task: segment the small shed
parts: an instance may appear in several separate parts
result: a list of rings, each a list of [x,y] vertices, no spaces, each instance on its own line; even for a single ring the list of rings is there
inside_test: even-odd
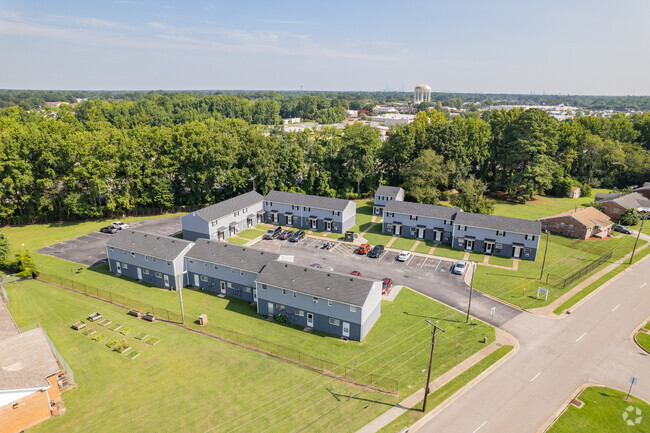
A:
[[[572,187],[570,192],[569,194],[569,198],[575,199],[580,197],[581,195],[581,190],[579,187],[573,186],[575,187]]]
[[[206,314],[201,314],[199,317],[199,325],[203,326],[207,325],[208,321],[208,318]]]

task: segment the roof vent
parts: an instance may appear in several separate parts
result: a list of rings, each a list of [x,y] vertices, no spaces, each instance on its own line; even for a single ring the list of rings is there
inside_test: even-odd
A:
[[[327,273],[327,276],[331,276],[331,274],[329,273]]]
[[[286,263],[285,266],[286,269],[288,267]]]
[[[305,273],[307,270],[307,268],[306,268],[303,269]]]
[[[353,278],[350,278],[350,281],[354,281]]]

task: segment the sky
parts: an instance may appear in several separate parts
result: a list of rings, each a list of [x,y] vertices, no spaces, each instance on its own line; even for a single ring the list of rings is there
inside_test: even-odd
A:
[[[449,92],[626,95],[650,95],[650,0],[534,0],[372,1],[255,1],[85,0],[29,1],[0,0],[0,89],[203,90],[315,90],[410,91],[419,83],[429,84],[434,92]]]

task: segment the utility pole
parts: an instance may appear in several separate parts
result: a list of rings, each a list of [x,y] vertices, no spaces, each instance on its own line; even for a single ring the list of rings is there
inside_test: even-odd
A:
[[[472,274],[470,284],[470,290],[468,306],[466,321],[466,323],[469,323],[470,317],[471,302],[472,298],[473,288],[473,281],[476,270],[476,264],[475,262],[471,262],[473,265]]]
[[[542,279],[544,271],[546,257],[548,248],[549,236],[549,230],[546,230],[547,237],[546,238],[546,242],[545,251],[544,255],[543,262],[540,275],[540,280]]]
[[[436,330],[439,329],[443,332],[445,332],[445,330],[437,326],[437,320],[434,324],[428,320],[425,320],[428,324],[433,326],[431,346],[430,357],[428,367],[427,377],[425,387],[425,392],[422,409],[422,413],[426,412],[427,397],[429,393],[429,385],[431,372],[432,360],[433,355],[434,351],[435,340]]]
[[[639,212],[643,212],[644,215],[642,220],[641,225],[638,231],[637,236],[630,259],[629,263],[631,266],[635,252],[641,232],[648,212],[650,212],[650,208],[648,207],[641,207],[637,209]]]

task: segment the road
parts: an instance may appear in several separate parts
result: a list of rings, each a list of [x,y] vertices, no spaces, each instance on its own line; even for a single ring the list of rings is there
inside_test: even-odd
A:
[[[528,314],[519,314],[500,327],[516,337],[521,345],[518,353],[424,425],[419,431],[441,433],[536,432],[564,403],[579,386],[590,382],[627,390],[629,377],[633,375],[639,379],[632,393],[650,402],[650,357],[631,340],[631,332],[647,318],[650,310],[650,259],[637,264],[586,302],[571,315],[561,320],[545,319]]]

